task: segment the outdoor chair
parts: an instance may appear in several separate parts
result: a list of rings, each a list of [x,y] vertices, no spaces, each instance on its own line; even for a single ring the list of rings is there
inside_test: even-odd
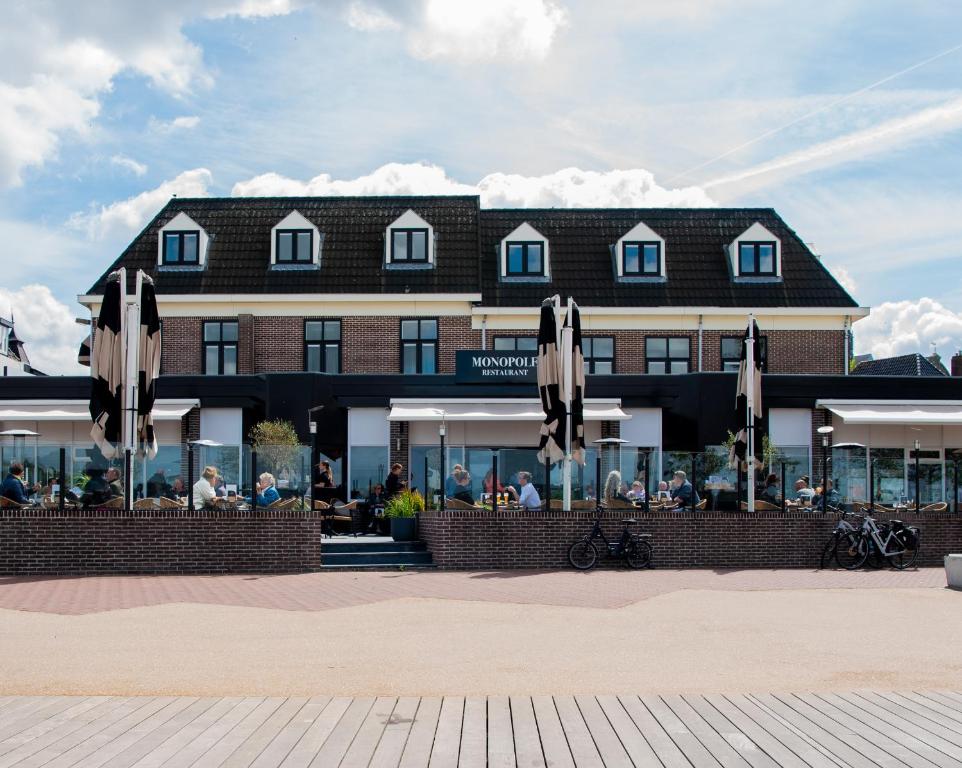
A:
[[[330,532],[333,533],[333,523],[347,523],[347,533],[356,536],[361,525],[359,518],[360,511],[356,500],[346,504],[336,504],[329,508],[325,517],[331,527]]]
[[[601,506],[606,509],[619,510],[627,510],[629,509],[633,510],[637,509],[634,504],[629,501],[625,501],[621,499],[609,499],[602,502]]]
[[[936,502],[924,506],[918,511],[923,512],[945,512],[948,508],[948,504],[945,502]]]
[[[694,509],[699,510],[705,510],[707,507],[708,498],[706,497],[702,499],[695,505]]]
[[[186,507],[177,501],[170,499],[166,497],[159,497],[157,500],[159,508],[164,509],[181,509]]]
[[[94,505],[93,506],[98,509],[122,509],[124,506],[124,497],[118,496],[110,499],[102,503]]]
[[[0,497],[0,508],[22,508],[28,506],[27,504],[22,504],[6,497]]]
[[[483,507],[469,503],[457,498],[449,497],[445,497],[445,509],[452,510],[481,510]]]
[[[297,504],[298,498],[293,496],[291,497],[278,499],[267,506],[268,509],[277,510],[289,510],[294,508]]]
[[[153,498],[143,498],[135,501],[133,505],[133,509],[138,510],[150,510],[158,508],[157,500]]]
[[[313,508],[316,510],[326,510],[330,509],[330,505],[324,501],[318,500],[313,500]]]
[[[589,510],[593,511],[597,509],[598,503],[594,500],[572,500],[571,505],[572,511],[584,511]]]
[[[781,507],[763,500],[755,500],[755,511],[780,511]],[[740,507],[741,511],[748,511],[748,505],[747,501],[742,501]]]

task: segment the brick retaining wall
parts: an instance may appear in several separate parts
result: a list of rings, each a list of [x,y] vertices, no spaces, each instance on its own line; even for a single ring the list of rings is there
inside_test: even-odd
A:
[[[714,567],[737,568],[817,567],[822,546],[830,535],[837,519],[832,515],[787,512],[745,513],[702,512],[637,514],[636,531],[653,534],[655,567]],[[432,553],[434,561],[440,568],[569,568],[566,557],[569,544],[591,530],[594,512],[522,512],[428,511],[420,515],[420,535]],[[922,544],[919,565],[941,565],[944,554],[962,551],[962,519],[953,514],[906,515],[901,518],[907,525],[920,527]],[[622,511],[606,513],[603,525],[610,540],[620,536]]]
[[[320,568],[321,519],[318,512],[259,509],[255,511],[107,510],[71,511],[0,509],[0,575],[75,575],[121,573],[216,573],[233,572],[274,573],[311,571]]]

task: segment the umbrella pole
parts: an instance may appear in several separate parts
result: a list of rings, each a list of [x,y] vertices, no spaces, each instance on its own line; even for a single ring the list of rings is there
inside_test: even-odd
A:
[[[747,390],[747,435],[748,439],[747,452],[747,507],[749,513],[754,513],[755,509],[755,438],[754,405],[755,372],[754,357],[754,338],[753,333],[754,317],[751,313],[749,317],[748,334],[746,341],[746,364]]]
[[[569,298],[569,313],[564,327],[561,332],[562,336],[561,350],[563,365],[562,397],[565,407],[565,416],[566,422],[563,467],[563,511],[571,511],[571,485],[572,481],[571,430],[572,426],[571,411],[572,392],[571,387],[573,377],[572,354],[572,344],[573,330],[567,323],[570,318],[571,303]]]

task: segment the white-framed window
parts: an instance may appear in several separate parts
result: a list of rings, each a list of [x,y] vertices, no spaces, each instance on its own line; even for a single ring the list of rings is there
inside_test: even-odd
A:
[[[500,275],[502,279],[544,281],[550,277],[550,246],[548,240],[530,224],[525,221],[502,240],[500,246]]]
[[[782,252],[780,239],[760,223],[756,222],[738,237],[729,247],[732,273],[735,278],[758,278],[765,279],[780,278],[782,274]]]
[[[662,280],[667,277],[666,264],[666,244],[664,238],[643,222],[639,222],[621,237],[614,245],[612,249],[614,260],[616,279],[631,281],[637,280],[641,281]]]
[[[434,266],[435,235],[433,227],[413,210],[409,209],[391,224],[385,232],[385,251],[384,262],[386,267],[405,269],[411,268],[416,269],[430,268]]]
[[[157,265],[162,268],[181,269],[202,269],[205,265],[210,238],[205,230],[185,213],[180,212],[158,230],[157,257]]]
[[[320,264],[321,250],[323,238],[317,226],[295,209],[271,229],[271,268],[294,269],[317,268]]]

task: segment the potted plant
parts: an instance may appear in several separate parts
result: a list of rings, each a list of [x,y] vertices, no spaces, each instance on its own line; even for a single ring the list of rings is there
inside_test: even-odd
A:
[[[415,515],[425,510],[423,497],[417,491],[405,490],[392,497],[385,505],[384,516],[390,520],[391,536],[396,541],[413,541],[416,537],[415,533],[416,527]]]

